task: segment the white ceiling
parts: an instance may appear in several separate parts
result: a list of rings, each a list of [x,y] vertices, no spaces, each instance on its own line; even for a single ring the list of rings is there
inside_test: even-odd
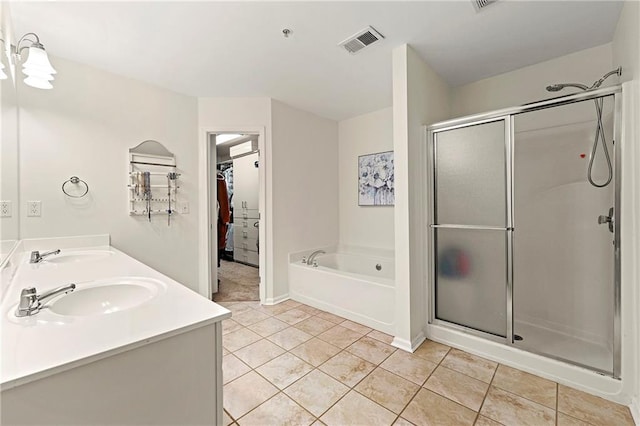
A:
[[[254,96],[271,97],[337,121],[391,105],[391,50],[402,43],[411,44],[428,64],[452,85],[460,85],[611,41],[623,3],[615,1],[500,1],[477,13],[470,0],[459,1],[399,2],[103,2],[12,2],[10,8],[17,36],[32,31],[38,34],[49,53],[197,97]],[[353,56],[345,52],[336,44],[370,24],[387,38]],[[291,28],[290,38],[284,38],[281,30]]]

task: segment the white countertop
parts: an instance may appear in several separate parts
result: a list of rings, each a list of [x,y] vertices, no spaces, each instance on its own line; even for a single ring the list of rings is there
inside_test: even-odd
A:
[[[82,251],[93,250],[100,251],[103,256],[82,262],[61,264],[44,261],[38,264],[29,264],[29,251],[16,252],[12,260],[19,265],[11,283],[2,299],[0,386],[4,390],[113,355],[196,328],[223,320],[232,316],[229,310],[208,300],[184,286],[108,245],[77,248]],[[164,284],[156,296],[140,305],[129,309],[111,313],[91,316],[74,316],[58,315],[46,308],[31,317],[16,318],[14,314],[22,287],[35,286],[39,294],[62,285],[76,283],[76,292],[96,280],[106,279],[114,277],[135,277],[159,280]],[[67,248],[63,252],[71,252],[77,249]]]

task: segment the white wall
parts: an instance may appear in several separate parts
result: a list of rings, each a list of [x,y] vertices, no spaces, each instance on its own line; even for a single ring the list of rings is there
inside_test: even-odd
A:
[[[13,68],[9,65],[7,52],[10,51],[10,46],[13,42],[12,25],[8,4],[0,2],[0,27],[3,31],[1,36],[5,41],[0,50],[1,60],[5,67],[3,71],[9,78],[0,81],[0,200],[12,202],[12,217],[0,217],[0,240],[17,240],[19,235],[19,224],[18,157],[19,153],[18,134],[18,113],[16,89],[14,82],[11,76]]]
[[[613,41],[613,62],[623,67],[623,74],[621,80],[627,82],[624,86],[627,99],[625,103],[628,113],[623,131],[627,142],[622,146],[623,168],[622,185],[623,203],[622,221],[631,229],[628,234],[634,237],[621,240],[624,259],[629,259],[622,271],[623,282],[631,283],[623,293],[623,300],[635,300],[634,315],[627,320],[635,327],[635,373],[634,394],[632,410],[636,423],[640,425],[640,295],[640,267],[637,262],[640,254],[640,124],[637,120],[640,115],[640,2],[628,1],[624,4]],[[630,329],[630,337],[626,344],[633,344],[633,331]]]
[[[338,216],[339,190],[338,171],[338,126],[337,122],[296,109],[273,99],[271,104],[272,124],[272,158],[271,165],[272,187],[273,249],[273,296],[274,300],[284,297],[288,294],[288,253],[336,244],[338,240],[339,221]]]
[[[12,217],[0,217],[0,240],[17,240],[19,233],[19,217],[18,210],[19,206],[18,179],[18,156],[19,152],[18,135],[18,110],[15,87],[10,77],[9,78],[0,82],[0,200],[12,202]],[[9,70],[5,68],[6,73],[9,74]]]
[[[584,50],[537,64],[454,88],[451,101],[452,109],[451,118],[514,106],[575,92],[577,89],[566,89],[560,92],[547,92],[545,88],[550,84],[566,82],[576,82],[590,85],[604,74],[613,69],[612,62],[612,44],[608,43],[600,46]],[[604,85],[611,85],[617,81],[612,76]]]
[[[404,45],[394,49],[392,56],[393,78],[393,130],[394,138],[396,199],[395,212],[396,305],[397,334],[393,344],[408,350],[416,347],[424,337],[422,330],[427,322],[426,266],[427,262],[426,241],[426,225],[425,186],[426,174],[425,126],[448,118],[450,114],[450,88],[415,52],[410,46]]]
[[[620,18],[617,26],[612,45],[613,60],[614,64],[622,66],[623,70],[621,81],[640,80],[640,2],[636,1],[626,1],[621,12]]]
[[[198,98],[198,123],[199,127],[232,127],[236,126],[240,128],[248,126],[264,126],[269,129],[271,122],[271,111],[270,98],[262,97],[249,98],[243,97],[223,97],[219,98]]]
[[[338,152],[339,162],[339,240],[340,244],[345,245],[371,247],[390,249],[394,249],[394,206],[358,206],[358,156],[374,153],[393,150],[393,111],[391,107],[338,122],[339,143]]]
[[[20,148],[21,238],[48,237],[109,233],[115,247],[193,289],[197,289],[198,230],[197,214],[175,215],[169,228],[165,216],[154,217],[151,223],[142,217],[133,217],[128,215],[128,149],[147,139],[157,140],[175,154],[181,176],[179,181],[181,198],[189,201],[191,212],[198,212],[197,185],[197,102],[195,98],[182,95],[56,57],[50,59],[58,72],[53,89],[48,92],[19,84],[20,112]],[[74,174],[85,180],[91,189],[83,199],[69,199],[62,194],[61,185]],[[26,217],[26,200],[42,200],[42,217]]]

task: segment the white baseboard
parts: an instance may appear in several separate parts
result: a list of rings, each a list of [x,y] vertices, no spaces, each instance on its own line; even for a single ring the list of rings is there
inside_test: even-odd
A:
[[[640,426],[640,400],[637,398],[633,398],[630,406],[629,406],[631,413],[632,416],[636,425]]]
[[[410,341],[406,339],[402,339],[398,337],[394,337],[393,341],[392,341],[391,345],[407,352],[413,353],[422,343],[426,338],[422,330],[417,336]]]
[[[288,293],[274,298],[266,298],[264,302],[264,305],[274,305],[285,301],[290,299],[289,295]]]

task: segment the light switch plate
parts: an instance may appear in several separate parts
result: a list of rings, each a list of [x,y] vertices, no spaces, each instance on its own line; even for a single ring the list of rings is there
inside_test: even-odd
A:
[[[41,201],[27,201],[27,216],[30,217],[40,217],[41,215],[41,205],[42,205]]]
[[[12,202],[8,200],[4,201],[0,201],[0,217],[11,217],[12,215]]]

